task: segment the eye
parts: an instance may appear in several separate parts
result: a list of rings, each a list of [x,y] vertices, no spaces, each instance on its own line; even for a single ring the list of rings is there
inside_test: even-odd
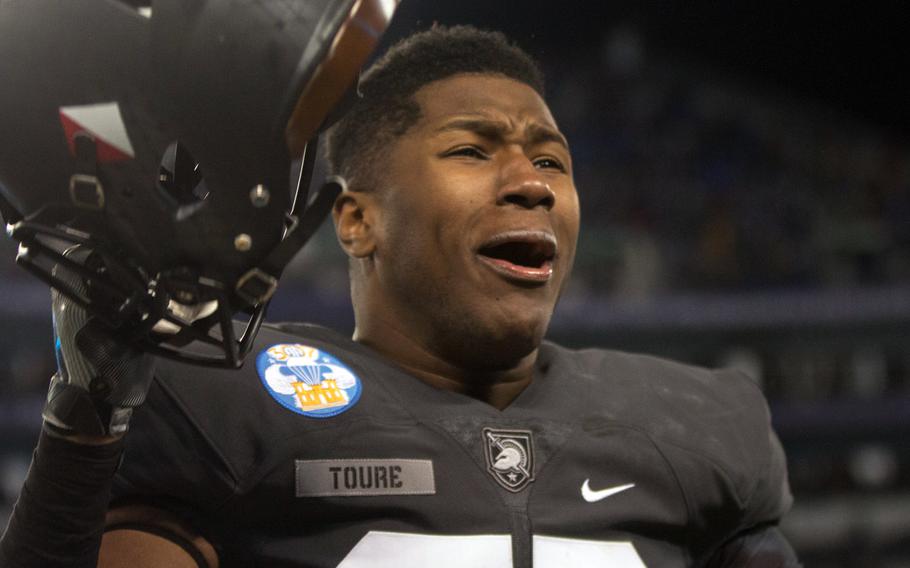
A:
[[[536,168],[541,169],[554,169],[558,171],[565,172],[566,170],[562,163],[558,160],[554,158],[550,157],[542,157],[534,160],[533,164]]]
[[[449,151],[444,154],[445,157],[457,156],[481,159],[488,159],[487,153],[475,146],[463,146]]]

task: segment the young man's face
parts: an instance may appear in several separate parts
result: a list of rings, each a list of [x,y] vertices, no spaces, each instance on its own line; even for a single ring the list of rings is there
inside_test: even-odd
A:
[[[418,122],[396,141],[383,168],[374,274],[389,306],[401,311],[401,322],[427,346],[464,365],[483,364],[504,365],[531,352],[540,343],[573,261],[579,225],[579,206],[572,175],[570,153],[546,104],[534,90],[523,83],[495,75],[461,74],[426,85],[414,95],[423,113]]]

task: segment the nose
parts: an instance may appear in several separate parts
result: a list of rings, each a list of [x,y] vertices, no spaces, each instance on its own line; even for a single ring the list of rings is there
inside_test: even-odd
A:
[[[503,170],[503,182],[497,197],[497,205],[513,204],[523,208],[532,209],[538,207],[542,207],[548,210],[553,208],[555,201],[555,194],[540,172],[523,154],[521,157],[511,161]]]

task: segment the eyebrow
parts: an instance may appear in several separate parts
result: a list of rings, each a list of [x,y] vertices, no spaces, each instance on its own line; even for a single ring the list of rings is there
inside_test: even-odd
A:
[[[482,118],[458,118],[450,121],[438,128],[436,132],[461,131],[467,131],[472,132],[484,138],[496,140],[504,140],[511,129],[506,123],[499,121]],[[563,146],[568,152],[569,148],[567,140],[561,133],[554,129],[538,123],[531,123],[527,127],[528,144],[533,145],[549,142],[553,142]]]

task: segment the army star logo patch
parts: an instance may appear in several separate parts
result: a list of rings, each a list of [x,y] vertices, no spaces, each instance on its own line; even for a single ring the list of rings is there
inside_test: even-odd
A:
[[[534,480],[534,462],[532,436],[531,431],[519,430],[500,430],[489,428],[484,428],[483,435],[486,462],[488,471],[501,486],[511,492],[519,492]]]

